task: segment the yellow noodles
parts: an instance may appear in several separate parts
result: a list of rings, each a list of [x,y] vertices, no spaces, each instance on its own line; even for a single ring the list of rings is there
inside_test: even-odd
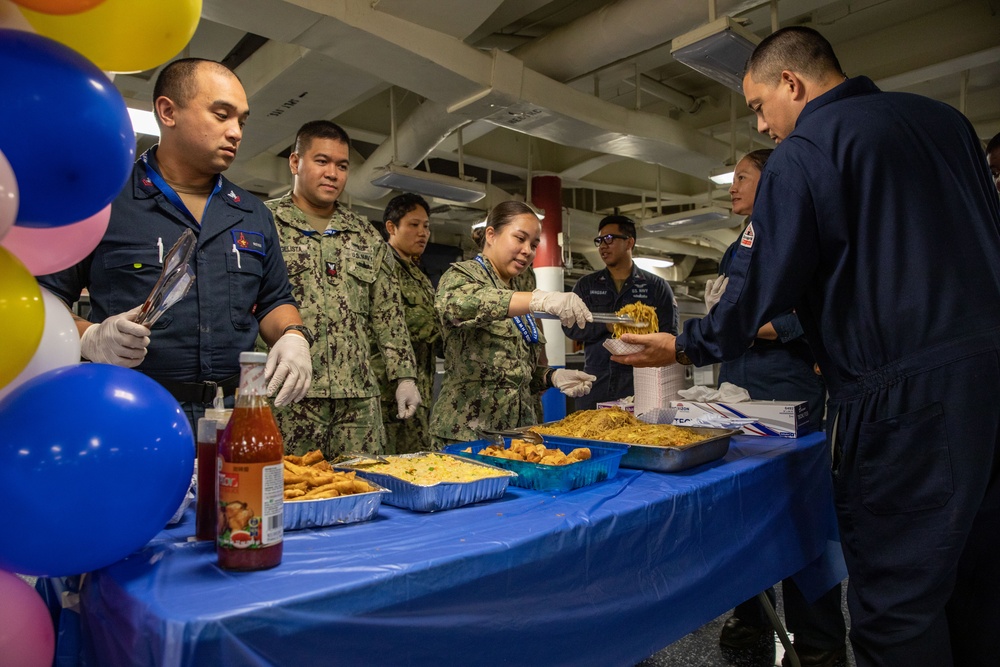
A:
[[[411,457],[386,456],[390,463],[369,466],[365,469],[373,473],[390,475],[411,483],[424,486],[431,485],[441,482],[471,482],[490,477],[505,476],[506,472],[477,465],[452,456],[432,453],[423,456]]]
[[[585,410],[573,413],[564,419],[555,423],[541,426],[532,426],[530,430],[540,434],[591,439],[600,441],[659,446],[684,447],[712,436],[699,433],[677,426],[662,424],[648,424],[619,408],[603,408],[594,410]]]
[[[646,323],[646,327],[635,327],[618,324],[613,324],[613,338],[620,338],[622,334],[626,333],[645,334],[659,332],[657,314],[655,308],[641,302],[637,302],[625,306],[616,312],[617,315],[629,315],[636,323]]]

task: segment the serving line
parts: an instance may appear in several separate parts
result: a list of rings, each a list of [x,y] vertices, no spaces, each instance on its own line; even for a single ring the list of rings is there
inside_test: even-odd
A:
[[[286,534],[283,564],[271,570],[251,573],[224,572],[216,566],[212,544],[185,541],[194,526],[184,525],[164,531],[142,550],[87,577],[80,594],[82,645],[96,664],[130,665],[273,664],[356,663],[370,665],[510,664],[531,665],[632,665],[771,585],[815,562],[814,576],[797,579],[806,590],[838,581],[840,570],[818,566],[833,544],[834,524],[828,453],[820,433],[799,439],[735,437],[725,458],[673,475],[624,469],[607,481],[561,494],[511,488],[498,500],[426,515],[384,506],[376,519],[365,523]],[[72,642],[72,632],[60,632],[60,643]],[[62,623],[71,624],[76,616],[64,611]]]

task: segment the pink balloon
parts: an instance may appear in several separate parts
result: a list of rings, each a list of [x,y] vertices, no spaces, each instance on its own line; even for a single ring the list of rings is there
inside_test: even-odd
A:
[[[26,227],[19,224],[13,225],[0,243],[17,257],[34,276],[49,274],[72,266],[86,257],[99,243],[108,227],[111,209],[110,203],[102,210],[86,219],[69,225],[57,227]]]
[[[35,353],[23,370],[5,386],[0,387],[0,401],[18,386],[36,376],[53,369],[80,363],[80,339],[77,327],[69,311],[60,299],[42,287],[41,292],[44,305],[44,325],[41,340]]]
[[[52,619],[47,608],[40,595],[27,583],[15,575],[0,570],[0,654],[3,664],[16,665],[20,667],[48,667],[52,664],[55,648],[55,635]]]
[[[0,239],[4,238],[8,231],[15,222],[19,205],[19,193],[16,178],[12,168],[1,150],[0,152]]]

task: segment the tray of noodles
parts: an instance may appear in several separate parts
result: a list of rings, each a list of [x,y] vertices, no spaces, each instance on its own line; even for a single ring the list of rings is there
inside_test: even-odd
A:
[[[595,441],[630,445],[620,464],[622,467],[664,472],[679,472],[723,457],[728,451],[731,436],[740,431],[736,429],[685,427],[666,424],[648,424],[619,408],[603,408],[575,412],[562,420],[523,428],[539,434],[548,439],[553,436],[584,446]]]
[[[385,504],[417,511],[432,512],[497,498],[503,496],[511,479],[516,478],[516,474],[505,469],[455,456],[449,453],[418,452],[413,454],[391,455],[385,456],[389,464],[374,463],[365,459],[354,459],[335,466],[356,471],[358,475],[391,491],[384,499]]]

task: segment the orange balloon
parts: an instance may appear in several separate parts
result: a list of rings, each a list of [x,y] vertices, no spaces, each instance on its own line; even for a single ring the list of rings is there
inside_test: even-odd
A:
[[[104,0],[10,0],[15,4],[42,13],[56,15],[63,15],[79,13],[90,9],[104,2]]]
[[[42,299],[40,286],[25,266],[5,248],[0,247],[0,331],[4,331],[4,344],[0,346],[0,387],[6,386],[24,369],[31,360],[40,343],[44,326],[44,303]]]

